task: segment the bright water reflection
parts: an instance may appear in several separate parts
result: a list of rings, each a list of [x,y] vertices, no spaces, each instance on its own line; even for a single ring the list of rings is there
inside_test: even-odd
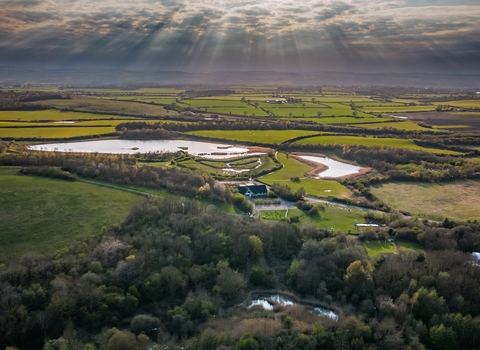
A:
[[[70,152],[93,153],[128,154],[158,152],[175,152],[183,150],[194,156],[203,156],[207,158],[217,159],[226,158],[247,153],[249,149],[236,147],[225,144],[184,140],[123,140],[113,139],[111,140],[105,140],[78,142],[44,144],[31,146],[28,149],[35,150]]]
[[[300,156],[298,157],[312,162],[319,163],[326,165],[328,169],[318,174],[318,178],[333,178],[345,176],[354,174],[358,173],[361,169],[361,167],[349,164],[336,161],[327,157],[311,156]]]

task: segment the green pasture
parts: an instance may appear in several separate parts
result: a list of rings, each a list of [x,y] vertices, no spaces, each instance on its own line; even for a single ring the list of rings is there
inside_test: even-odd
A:
[[[179,98],[175,96],[159,96],[155,95],[151,96],[151,95],[146,96],[140,95],[128,95],[126,96],[118,96],[106,97],[104,98],[109,98],[117,100],[128,101],[134,101],[148,103],[163,104],[165,105],[173,103]]]
[[[286,217],[286,210],[262,210],[260,213],[260,217],[261,219],[274,220],[278,220],[282,219]]]
[[[264,144],[278,144],[297,137],[320,134],[317,132],[302,130],[202,130],[200,131],[188,132],[187,134],[211,138],[222,139],[240,142],[256,142]]]
[[[423,252],[423,250],[418,244],[410,242],[403,242],[397,241],[397,243],[402,251],[408,251]]]
[[[154,123],[158,121],[150,119],[98,119],[96,120],[88,120],[84,121],[82,120],[71,123],[62,123],[58,121],[30,122],[0,122],[0,127],[21,127],[26,128],[35,126],[40,127],[77,127],[81,126],[104,127],[115,127],[119,124],[130,122],[139,122]],[[162,123],[167,123],[172,121],[162,120]]]
[[[397,253],[397,249],[396,245],[392,242],[386,242],[375,241],[371,242],[364,242],[364,245],[370,258],[373,260],[377,259],[379,257],[384,254],[388,254]]]
[[[340,231],[346,233],[351,233],[355,231],[355,222],[363,222],[364,220],[363,212],[359,210],[350,210],[331,205],[326,205],[324,210],[319,211],[319,214],[313,215],[309,215],[305,212],[297,208],[288,210],[288,217],[298,217],[300,224],[312,224],[318,227],[329,230],[332,228],[336,231]]]
[[[0,120],[3,121],[32,122],[37,121],[41,122],[50,121],[73,121],[105,119],[113,118],[118,119],[125,119],[129,117],[117,116],[112,116],[100,114],[76,112],[65,112],[57,110],[50,110],[28,111],[0,111]]]
[[[423,147],[417,145],[411,140],[406,139],[386,138],[361,137],[359,136],[316,136],[314,137],[308,138],[297,141],[298,144],[331,144],[354,145],[359,145],[371,147],[407,148],[405,149],[417,150],[427,152],[445,154],[459,154],[458,152],[433,148]]]
[[[392,128],[401,130],[416,131],[437,131],[437,127],[433,128],[426,128],[421,126],[414,122],[410,121],[400,121],[396,122],[394,121],[392,122],[374,123],[368,124],[364,124],[360,126],[361,128],[372,129]]]
[[[116,132],[114,126],[104,127],[97,127],[91,126],[89,127],[45,127],[23,128],[0,128],[0,138],[12,138],[17,139],[28,138],[49,139],[72,138],[74,137],[102,135]]]
[[[20,256],[29,252],[50,253],[65,249],[75,240],[82,240],[101,233],[103,227],[108,228],[116,224],[120,224],[126,217],[132,206],[141,201],[143,197],[131,193],[84,183],[50,179],[30,176],[4,175],[0,173],[0,261]]]
[[[47,100],[35,102],[35,104],[40,104],[51,107],[60,108],[70,108],[78,111],[87,112],[99,112],[111,114],[125,114],[137,116],[144,116],[142,115],[163,117],[168,116],[174,116],[178,114],[177,112],[165,109],[161,106],[157,105],[127,101],[119,101],[103,98],[104,99],[96,98],[74,98],[70,99]]]
[[[374,195],[393,209],[403,210],[422,217],[441,221],[446,217],[453,220],[459,220],[463,221],[472,220],[480,220],[480,203],[478,194],[480,193],[480,180],[459,180],[438,184],[428,183],[394,182],[375,185],[371,187],[371,191]]]
[[[433,111],[437,108],[436,107],[435,105],[427,106],[419,105],[421,106],[387,106],[369,107],[365,107],[361,109],[366,112],[379,113],[389,113],[412,112],[416,112]]]
[[[332,180],[328,180],[309,178],[305,178],[304,173],[314,167],[301,162],[291,157],[287,157],[285,153],[278,153],[277,158],[284,166],[283,168],[260,178],[261,181],[269,185],[275,183],[279,183],[283,185],[288,184],[294,192],[303,186],[308,195],[322,197],[330,197],[347,198],[351,196],[350,190],[343,186],[339,182]],[[294,182],[290,180],[293,177],[298,177],[302,180],[299,182]]]
[[[357,124],[374,123],[391,122],[392,118],[372,116],[373,115],[367,115],[365,116],[356,118],[354,117],[347,117],[343,116],[335,117],[308,118],[301,118],[297,120],[302,120],[315,123],[322,124]],[[296,119],[285,118],[281,119],[296,120]]]
[[[480,109],[480,99],[476,99],[478,100],[464,100],[454,101],[450,101],[439,103],[440,104],[449,104],[447,105],[463,108],[471,108]]]

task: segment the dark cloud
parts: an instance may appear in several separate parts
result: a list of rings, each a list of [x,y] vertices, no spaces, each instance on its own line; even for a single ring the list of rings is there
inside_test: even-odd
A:
[[[408,0],[386,0],[373,2],[366,0],[333,1],[307,0],[299,2],[280,0],[237,0],[194,3],[184,0],[141,0],[134,3],[128,0],[82,1],[58,0],[17,1],[3,0],[0,4],[0,64],[17,64],[92,67],[98,67],[201,71],[206,70],[244,70],[253,69],[301,71],[308,70],[356,70],[360,71],[389,70],[401,71],[418,70],[452,71],[479,70],[480,52],[480,5],[478,1],[428,0],[415,2]]]

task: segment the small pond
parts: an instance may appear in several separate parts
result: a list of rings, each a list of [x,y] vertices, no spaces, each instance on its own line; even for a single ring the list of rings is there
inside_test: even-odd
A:
[[[362,168],[358,166],[356,166],[349,164],[336,161],[327,157],[313,156],[300,156],[298,157],[309,161],[326,165],[328,169],[318,174],[318,178],[335,178],[344,176],[351,175],[358,173]]]
[[[275,304],[279,304],[283,306],[292,306],[296,304],[294,302],[284,297],[277,294],[278,295],[273,295],[252,300],[248,306],[249,309],[255,306],[260,306],[266,310],[273,310]],[[338,320],[338,315],[334,312],[330,310],[318,307],[313,307],[313,311],[319,314],[319,315],[328,317],[334,320]]]
[[[202,156],[206,158],[217,159],[227,158],[248,153],[248,148],[240,148],[225,144],[184,140],[125,140],[113,139],[111,140],[105,140],[63,143],[41,144],[28,147],[31,150],[56,151],[63,152],[100,153],[123,154],[149,153],[152,152],[174,152],[183,150],[194,156]]]

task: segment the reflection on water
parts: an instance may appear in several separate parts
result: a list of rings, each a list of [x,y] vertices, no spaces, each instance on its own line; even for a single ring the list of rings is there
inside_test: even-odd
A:
[[[230,145],[205,142],[182,140],[122,140],[115,139],[111,140],[105,140],[78,142],[56,143],[30,146],[29,149],[34,150],[69,152],[94,153],[128,154],[158,152],[175,152],[183,150],[194,156],[202,156],[208,158],[217,159],[226,158],[238,155],[242,155],[248,152],[247,148],[234,147]]]
[[[318,174],[318,177],[321,178],[331,177],[332,178],[345,176],[354,174],[358,173],[361,169],[361,167],[349,164],[336,161],[327,157],[313,156],[300,156],[298,157],[309,161],[326,165],[328,169]]]
[[[256,306],[260,306],[266,310],[273,310],[274,304],[279,304],[283,306],[292,306],[296,304],[294,302],[284,297],[277,294],[278,295],[272,295],[267,297],[259,298],[255,300],[252,300],[248,307],[249,308]],[[313,310],[319,314],[319,315],[328,317],[334,320],[338,320],[338,315],[334,312],[330,310],[318,307],[315,307]]]

